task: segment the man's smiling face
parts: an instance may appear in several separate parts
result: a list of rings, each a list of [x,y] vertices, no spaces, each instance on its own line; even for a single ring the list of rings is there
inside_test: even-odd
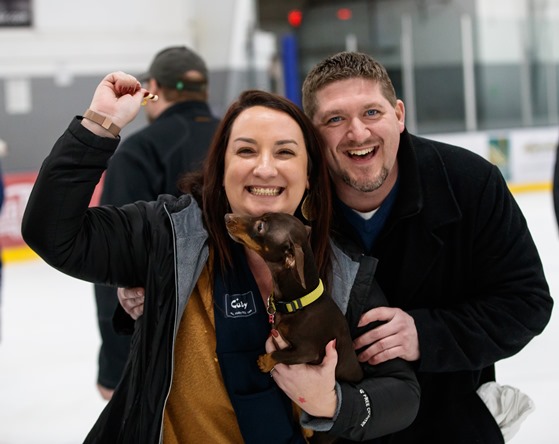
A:
[[[367,198],[371,193],[386,194],[395,182],[397,175],[397,155],[401,132],[405,129],[404,120],[405,114],[403,102],[398,100],[395,107],[383,96],[379,84],[372,80],[361,78],[352,78],[344,80],[332,82],[319,90],[316,95],[318,107],[312,122],[320,132],[324,140],[326,153],[331,175],[340,198],[349,205],[344,196]],[[389,187],[382,187],[386,182]]]

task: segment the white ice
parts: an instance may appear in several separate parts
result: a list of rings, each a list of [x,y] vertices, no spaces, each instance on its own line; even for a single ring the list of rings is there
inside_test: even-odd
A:
[[[80,444],[104,406],[95,386],[99,339],[92,288],[91,284],[70,278],[49,267],[39,259],[27,262],[5,264],[2,293],[2,327],[0,347],[0,444]],[[537,409],[523,422],[519,431],[510,442],[514,444],[555,444],[559,443],[559,391],[559,320],[556,309],[545,331],[515,356],[497,364],[497,379],[502,384],[517,387],[532,398]],[[552,295],[559,294],[559,236],[549,192],[519,194],[517,199],[528,221],[543,260]]]

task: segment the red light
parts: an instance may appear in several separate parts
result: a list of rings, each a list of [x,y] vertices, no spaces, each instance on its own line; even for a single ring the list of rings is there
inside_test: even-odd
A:
[[[293,27],[298,27],[301,25],[303,16],[302,11],[296,9],[288,12],[288,23]]]
[[[352,13],[351,9],[347,8],[340,8],[339,10],[338,8],[337,15],[338,19],[343,20],[347,20],[351,19],[352,15]]]

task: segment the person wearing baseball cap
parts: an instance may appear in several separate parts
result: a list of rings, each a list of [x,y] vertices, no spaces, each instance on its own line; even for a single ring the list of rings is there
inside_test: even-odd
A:
[[[219,120],[212,114],[208,102],[208,70],[205,62],[196,52],[184,46],[174,46],[163,49],[156,54],[147,72],[137,77],[147,90],[158,96],[158,100],[147,100],[144,107],[146,116],[150,124],[127,138],[122,142],[111,160],[105,176],[100,204],[122,205],[140,200],[153,201],[161,194],[178,194],[177,181],[181,175],[200,168]],[[107,400],[111,398],[114,389],[120,380],[130,348],[130,337],[117,334],[113,328],[113,315],[118,302],[117,289],[95,284],[95,292],[101,341],[97,385],[102,397]]]
[[[208,71],[205,61],[196,53],[185,46],[175,46],[161,50],[154,58],[147,72],[141,74],[138,78],[145,88],[164,100],[150,101],[146,104],[146,112],[148,120],[152,121],[157,118],[162,111],[170,104],[189,100],[208,101]]]

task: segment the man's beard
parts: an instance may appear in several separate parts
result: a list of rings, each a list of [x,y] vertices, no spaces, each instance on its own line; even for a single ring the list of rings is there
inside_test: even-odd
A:
[[[372,192],[377,190],[383,185],[387,178],[389,174],[388,168],[383,167],[381,171],[379,176],[374,180],[355,180],[351,178],[347,172],[343,172],[341,176],[345,184],[358,191],[363,192]]]

